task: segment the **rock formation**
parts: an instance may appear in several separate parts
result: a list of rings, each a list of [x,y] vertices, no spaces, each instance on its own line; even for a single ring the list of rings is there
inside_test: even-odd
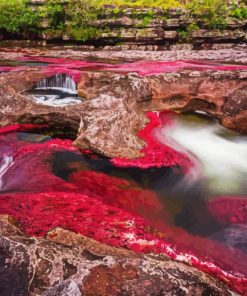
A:
[[[245,274],[244,256],[241,251],[226,250],[229,262],[219,258],[224,246],[211,241],[210,258],[218,257],[222,269],[208,261],[203,261],[207,255],[205,250],[199,250],[198,257],[173,249],[162,235],[147,227],[136,206],[140,202],[143,206],[140,211],[147,213],[152,206],[157,213],[163,213],[163,206],[152,192],[139,188],[136,183],[88,170],[86,164],[70,164],[82,166],[82,171],[71,170],[67,181],[52,172],[51,160],[55,152],[68,152],[79,153],[78,148],[89,154],[93,152],[109,158],[112,163],[121,167],[128,166],[143,168],[172,166],[177,168],[181,174],[193,165],[191,159],[156,140],[153,134],[155,129],[171,122],[168,115],[176,116],[175,112],[199,111],[218,119],[222,125],[243,133],[247,133],[247,67],[243,65],[230,65],[183,60],[173,61],[174,57],[170,56],[170,61],[138,61],[133,55],[128,63],[124,63],[115,58],[109,64],[102,60],[85,62],[85,54],[90,59],[90,54],[60,53],[64,58],[53,58],[51,50],[46,57],[32,56],[26,57],[24,52],[5,53],[13,61],[18,55],[20,64],[16,67],[5,65],[0,67],[0,135],[3,154],[1,161],[0,182],[1,194],[0,213],[9,215],[0,217],[0,246],[3,255],[0,273],[3,284],[0,291],[14,295],[45,295],[134,295],[237,295],[230,291],[229,287],[244,295],[246,288],[246,279],[228,272],[237,266],[240,273]],[[64,76],[69,79],[65,86],[79,96],[77,104],[47,105],[45,94],[41,103],[34,99],[34,93],[40,87],[63,87]],[[67,130],[74,142],[55,139],[42,139],[36,144],[20,140],[15,132],[42,127],[50,128],[54,131]],[[208,211],[224,223],[234,218],[225,211],[222,202],[216,203],[208,203]],[[162,233],[175,233],[181,240],[186,252],[191,248],[190,235],[183,230],[165,225]],[[241,214],[236,226],[245,233],[240,224],[245,222],[245,204],[240,197],[234,206],[234,213]],[[203,238],[195,238],[198,247],[205,243]],[[23,232],[11,217],[21,221]],[[56,85],[56,75],[63,79]],[[55,219],[49,217],[51,208]],[[159,255],[142,255],[152,252]],[[213,279],[203,271],[218,278]],[[107,57],[99,53],[95,57]],[[30,66],[29,62],[36,62],[35,66]],[[19,177],[14,179],[12,173]],[[13,164],[12,155],[16,158]]]
[[[77,133],[75,144],[81,149],[89,149],[109,157],[125,157],[132,158],[140,156],[140,151],[144,144],[143,140],[137,137],[139,131],[143,129],[147,121],[145,112],[166,110],[181,111],[202,111],[217,118],[225,126],[246,133],[247,129],[246,114],[246,99],[247,77],[246,66],[226,66],[191,63],[147,62],[142,64],[138,62],[127,65],[111,66],[87,63],[86,65],[70,61],[63,61],[61,65],[59,59],[55,62],[56,68],[52,65],[41,70],[21,67],[19,71],[13,71],[2,73],[0,77],[0,90],[1,98],[0,122],[2,126],[17,123],[25,123],[48,124],[53,127],[59,126],[69,128]],[[51,107],[35,103],[30,96],[25,92],[31,89],[36,83],[44,78],[54,76],[56,71],[71,75],[77,82],[78,93],[84,100],[79,104],[63,107]],[[89,67],[96,72],[87,71]]]
[[[72,296],[91,295],[97,296],[118,295],[166,295],[209,295],[229,296],[237,294],[230,291],[221,283],[207,275],[187,265],[172,260],[164,256],[138,255],[130,251],[110,247],[86,237],[58,228],[49,232],[45,238],[28,237],[24,235],[16,221],[6,215],[0,217],[0,235],[1,263],[0,274],[1,279],[0,288],[2,295],[28,295],[61,296],[68,295]]]

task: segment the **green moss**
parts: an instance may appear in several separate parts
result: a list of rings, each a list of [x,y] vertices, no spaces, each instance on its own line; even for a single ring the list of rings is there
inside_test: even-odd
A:
[[[114,15],[119,15],[120,11],[120,8],[117,7],[113,9],[112,12]]]
[[[113,0],[109,1],[99,1],[103,4],[114,4],[121,7],[121,6],[136,7],[155,7],[164,9],[167,8],[175,7],[179,7],[183,6],[182,2],[177,0],[135,0],[137,1],[129,0]]]
[[[183,40],[187,40],[189,36],[189,32],[186,30],[177,30],[178,33],[180,38]]]

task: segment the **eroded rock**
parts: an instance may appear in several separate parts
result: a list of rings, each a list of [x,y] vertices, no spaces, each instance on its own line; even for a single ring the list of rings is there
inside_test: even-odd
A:
[[[11,218],[7,216],[0,216],[0,242],[1,254],[5,254],[1,258],[1,267],[3,272],[0,272],[1,284],[1,294],[6,295],[30,295],[61,296],[68,295],[72,296],[89,295],[158,295],[238,295],[229,290],[224,284],[197,270],[184,264],[169,259],[163,255],[156,256],[136,254],[132,252],[119,250],[105,245],[83,236],[58,228],[49,233],[46,238],[40,238],[26,237]]]
[[[24,123],[47,124],[52,127],[64,127],[71,129],[77,136],[74,143],[81,149],[89,149],[109,157],[124,157],[133,158],[141,156],[140,151],[146,144],[138,136],[139,131],[143,129],[147,121],[145,111],[159,111],[164,109],[182,111],[203,111],[219,119],[224,126],[246,133],[247,129],[246,118],[246,98],[247,76],[245,70],[230,70],[231,67],[224,71],[224,67],[218,67],[222,70],[203,70],[187,69],[159,74],[160,73],[145,76],[139,65],[141,76],[134,73],[128,73],[118,74],[110,72],[106,73],[98,72],[76,72],[78,94],[86,100],[73,105],[53,107],[35,102],[25,91],[29,90],[36,83],[49,75],[49,72],[43,72],[38,69],[31,69],[2,73],[0,77],[0,99],[2,107],[0,111],[0,122],[2,126],[18,123]],[[161,64],[151,64],[153,72],[158,72]],[[65,73],[73,75],[73,70],[65,69]],[[125,68],[119,68],[119,71],[126,71]]]

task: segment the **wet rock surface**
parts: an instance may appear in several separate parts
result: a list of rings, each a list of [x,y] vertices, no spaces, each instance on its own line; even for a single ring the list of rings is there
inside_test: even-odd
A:
[[[73,296],[86,295],[184,295],[236,295],[220,282],[197,270],[184,264],[169,259],[163,255],[139,255],[127,250],[110,247],[83,236],[58,228],[49,232],[45,238],[37,238],[25,236],[16,221],[6,215],[1,215],[0,221],[1,273],[0,271],[1,284],[0,288],[2,295],[44,295],[48,296],[67,295]]]
[[[110,46],[105,47],[104,50],[96,50],[92,47],[88,46],[52,46],[48,49],[40,47],[31,48],[29,47],[21,47],[17,41],[11,48],[11,50],[7,47],[0,47],[0,59],[16,60],[25,56],[59,57],[91,60],[116,61],[127,61],[144,60],[159,61],[163,60],[167,61],[188,60],[203,60],[232,63],[241,63],[243,64],[247,62],[247,45],[243,44],[234,44],[230,42],[223,44],[205,44],[202,50],[192,50],[193,46],[190,44],[176,44],[171,46],[171,50],[164,48],[160,48],[152,45],[139,47],[127,45],[117,46],[112,47]]]

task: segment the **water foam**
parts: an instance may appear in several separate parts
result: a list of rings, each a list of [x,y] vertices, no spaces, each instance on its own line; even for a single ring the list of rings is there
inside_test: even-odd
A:
[[[4,176],[8,170],[13,164],[14,162],[13,163],[13,158],[12,156],[4,155],[1,163],[0,164],[1,164],[0,169],[0,190],[3,189],[4,185],[4,179],[3,181]]]
[[[198,164],[191,169],[194,170],[193,175],[199,176],[200,174],[199,170],[202,170],[203,175],[207,178],[208,184],[211,190],[216,193],[236,193],[245,183],[247,176],[247,137],[241,137],[236,136],[232,137],[221,136],[228,131],[217,123],[212,123],[206,126],[199,124],[190,124],[183,121],[179,121],[169,130],[164,128],[160,136],[160,140],[167,144],[167,136],[170,140],[170,145],[175,149],[181,152],[187,153],[192,158],[197,160]]]

